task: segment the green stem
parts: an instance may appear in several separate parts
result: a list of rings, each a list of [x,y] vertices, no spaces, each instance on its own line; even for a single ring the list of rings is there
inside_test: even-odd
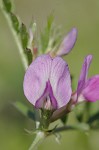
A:
[[[85,123],[80,123],[82,124],[77,125],[79,124],[72,126],[70,126],[70,125],[57,128],[54,130],[50,132],[50,131],[45,132],[41,131],[37,132],[36,138],[34,140],[30,148],[28,149],[31,150],[36,150],[41,143],[42,142],[43,142],[45,138],[51,136],[53,134],[59,133],[60,132],[72,130],[75,130],[86,131],[84,132],[89,131],[90,127]]]
[[[14,29],[12,23],[9,13],[8,14],[4,8],[2,0],[0,3],[0,7],[1,11],[2,12],[4,16],[7,21],[8,24],[13,36],[19,51],[20,56],[24,67],[25,69],[25,71],[28,67],[28,61],[23,49],[21,43],[20,38],[19,38],[17,33]]]
[[[44,140],[46,136],[44,132],[40,131],[36,134],[36,137],[33,142],[29,149],[27,150],[36,150],[41,143],[42,141],[43,143],[43,139]]]

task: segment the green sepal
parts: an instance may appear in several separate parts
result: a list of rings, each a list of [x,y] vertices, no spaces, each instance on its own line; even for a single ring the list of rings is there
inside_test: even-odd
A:
[[[36,120],[35,115],[35,113],[29,109],[26,105],[18,101],[14,103],[14,105],[17,109],[18,110],[25,116],[28,117],[34,121]]]
[[[52,116],[53,112],[54,111],[43,109],[41,109],[41,122],[40,126],[41,130],[47,131],[50,123],[50,117]]]
[[[9,0],[3,0],[3,2],[5,9],[8,13],[11,12],[12,4],[11,6],[11,1]]]

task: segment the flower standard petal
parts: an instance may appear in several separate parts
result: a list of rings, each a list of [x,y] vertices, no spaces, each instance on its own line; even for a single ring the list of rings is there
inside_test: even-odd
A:
[[[56,56],[62,56],[68,54],[74,46],[75,43],[77,39],[77,29],[76,28],[72,28],[72,29],[67,35],[64,39],[59,48],[59,49],[56,54],[58,55]]]
[[[48,80],[51,68],[52,59],[51,58],[49,55],[43,55],[39,57],[34,61],[32,63],[27,70],[24,78],[23,89],[24,87],[24,93],[27,98],[31,104],[32,103],[35,106],[37,100],[43,95],[46,88],[46,83]]]
[[[78,82],[77,91],[77,97],[80,95],[85,85],[87,78],[88,70],[90,66],[92,59],[92,55],[89,55],[86,57],[85,58],[82,68]]]
[[[53,60],[51,69],[50,80],[51,85],[53,92],[53,94],[55,98],[57,101],[57,107],[60,108],[64,106],[69,102],[71,95],[72,90],[71,89],[71,80],[69,71],[67,63],[61,58],[59,57],[55,57]]]
[[[82,92],[83,97],[88,101],[94,102],[98,100],[99,100],[99,75],[95,75],[97,76],[94,76],[89,79],[88,80],[86,83],[84,88]]]

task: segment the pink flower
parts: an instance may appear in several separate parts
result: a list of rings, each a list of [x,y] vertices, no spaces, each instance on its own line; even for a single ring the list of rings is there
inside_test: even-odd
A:
[[[63,40],[63,41],[60,46],[59,49],[56,54],[58,56],[62,56],[67,54],[71,51],[74,46],[77,39],[77,29],[76,28],[72,28],[72,29]]]
[[[50,110],[55,110],[60,108],[66,105],[70,100],[72,91],[71,88],[71,82],[70,75],[67,63],[61,58],[59,57],[51,58],[50,55],[41,55],[33,61],[27,70],[24,79],[23,87],[24,89],[24,93],[30,103],[34,105],[37,108],[42,108]]]
[[[88,55],[85,59],[82,67],[81,73],[79,78],[78,85],[76,93],[72,96],[72,98],[79,102],[84,100],[92,102],[94,102],[98,100],[99,100],[99,75],[96,75],[88,79],[87,78],[88,70],[92,60],[92,55]]]

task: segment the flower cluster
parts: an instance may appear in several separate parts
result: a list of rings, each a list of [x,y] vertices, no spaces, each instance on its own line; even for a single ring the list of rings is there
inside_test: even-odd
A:
[[[63,40],[63,41],[60,45],[58,51],[54,54],[54,58],[51,52],[42,55],[36,58],[31,64],[27,70],[24,79],[24,86],[23,84],[24,89],[24,93],[30,103],[34,105],[35,107],[36,108],[44,110],[48,110],[54,112],[52,116],[53,119],[58,118],[57,115],[62,116],[59,114],[63,114],[65,108],[65,114],[67,110],[70,111],[71,107],[75,105],[82,101],[87,101],[94,102],[99,99],[99,75],[96,75],[88,79],[87,78],[88,71],[90,64],[92,60],[92,55],[88,55],[85,59],[83,64],[78,82],[77,90],[73,92],[72,93],[71,82],[71,77],[68,65],[61,57],[62,56],[68,54],[72,49],[76,41],[77,37],[77,29],[73,28],[67,35]]]

